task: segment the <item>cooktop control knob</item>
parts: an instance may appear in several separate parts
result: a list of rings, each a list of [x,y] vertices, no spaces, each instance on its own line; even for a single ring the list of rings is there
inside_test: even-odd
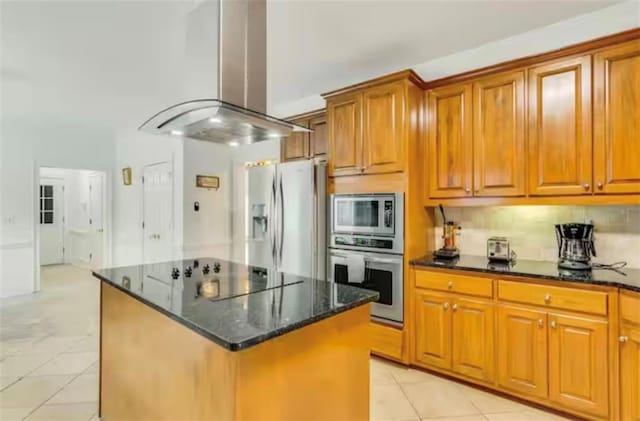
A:
[[[199,262],[197,259],[193,261],[193,267],[194,269],[199,267]]]
[[[221,264],[219,262],[215,262],[214,265],[214,271],[215,273],[219,273],[221,268]]]
[[[185,276],[189,278],[190,276],[191,278],[192,272],[192,268],[188,266],[185,270],[184,275],[185,273]]]
[[[180,277],[180,273],[179,269],[174,267],[172,270],[171,275],[172,279],[176,280]]]
[[[210,267],[207,263],[203,268],[202,270],[203,274],[207,275],[210,271]]]

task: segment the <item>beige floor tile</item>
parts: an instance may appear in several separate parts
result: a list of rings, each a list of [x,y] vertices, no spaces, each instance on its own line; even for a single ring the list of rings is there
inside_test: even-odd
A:
[[[56,420],[67,421],[86,421],[96,412],[96,405],[92,403],[77,403],[73,404],[47,404],[40,407],[25,419],[29,421],[34,420],[41,420],[52,421]]]
[[[370,385],[377,385],[396,384],[395,380],[390,371],[383,367],[378,366],[372,364],[370,368]]]
[[[91,402],[98,402],[98,378],[97,374],[84,374],[79,376],[61,390],[46,403],[49,404],[74,403]]]
[[[80,341],[86,338],[86,336],[49,336],[39,341],[33,342],[21,352],[25,354],[39,354],[44,353],[55,354],[64,352],[72,347]],[[63,320],[57,324],[66,324]]]
[[[0,361],[0,377],[21,377],[27,375],[53,358],[53,354],[40,354],[36,355],[16,355],[8,357]]]
[[[394,384],[372,386],[370,400],[370,418],[373,420],[391,419],[396,420],[418,418],[418,415],[398,385]]]
[[[76,342],[64,351],[65,353],[76,352],[97,352],[99,347],[99,337],[96,335],[90,335]]]
[[[35,376],[40,375],[78,374],[84,371],[97,361],[99,355],[95,352],[79,352],[77,353],[65,353],[57,355],[56,357],[41,367],[30,374]]]
[[[401,386],[411,403],[415,408],[421,418],[451,417],[467,415],[480,415],[480,413],[470,400],[455,383],[447,380],[438,378],[426,382],[402,384]]]
[[[21,377],[0,377],[0,391],[4,389],[12,384],[20,378]]]
[[[73,379],[73,375],[63,375],[59,376],[44,376],[26,377],[22,379],[0,392],[0,407],[13,407],[34,408],[45,402],[65,385]]]
[[[97,412],[90,418],[90,420],[88,421],[100,421],[100,419]]]
[[[537,410],[529,410],[525,411],[503,413],[485,414],[485,417],[490,421],[569,421],[569,419],[553,414]]]
[[[28,414],[34,410],[34,408],[26,407],[28,408],[22,407],[13,407],[9,408],[0,408],[0,420],[5,421],[19,421],[24,419]]]
[[[98,374],[99,372],[99,361],[97,361],[86,369],[83,373],[84,374]]]
[[[422,370],[410,368],[411,369],[401,368],[393,368],[391,372],[397,382],[401,384],[418,383],[432,381],[441,381],[442,377],[435,376]]]
[[[481,415],[465,415],[467,416],[454,417],[450,417],[428,418],[422,418],[422,420],[420,421],[487,421],[487,417],[486,419],[485,416]]]
[[[530,409],[530,407],[494,394],[464,385],[460,385],[461,390],[467,395],[473,404],[481,413],[485,414],[507,412],[521,412]]]

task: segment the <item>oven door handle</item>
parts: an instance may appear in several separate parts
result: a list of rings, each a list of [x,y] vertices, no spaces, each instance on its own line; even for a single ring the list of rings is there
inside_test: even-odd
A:
[[[397,260],[391,259],[378,258],[374,257],[364,256],[363,259],[366,262],[378,263],[389,264],[402,264],[402,260],[400,259]],[[345,258],[346,259],[350,256],[346,254],[335,253],[331,253],[331,257]]]

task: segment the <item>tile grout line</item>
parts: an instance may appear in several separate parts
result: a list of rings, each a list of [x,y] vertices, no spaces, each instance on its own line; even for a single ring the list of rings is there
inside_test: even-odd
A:
[[[64,384],[58,389],[53,393],[39,405],[37,406],[25,416],[21,420],[25,420],[41,407],[46,404],[49,400],[57,394],[63,389],[67,386],[78,377],[79,377],[81,373],[79,373],[72,377],[68,382]],[[36,376],[31,376],[34,377],[38,377]],[[58,353],[56,357],[59,355]]]

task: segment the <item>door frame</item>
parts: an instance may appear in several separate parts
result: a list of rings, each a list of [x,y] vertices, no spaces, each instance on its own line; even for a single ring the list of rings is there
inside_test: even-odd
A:
[[[41,290],[40,242],[39,217],[40,212],[39,203],[40,197],[39,193],[40,179],[40,168],[55,168],[73,170],[80,170],[103,173],[104,177],[103,204],[103,225],[105,232],[104,238],[103,261],[105,266],[110,266],[112,261],[112,207],[106,205],[112,203],[113,194],[112,189],[113,171],[110,169],[94,169],[67,167],[52,165],[47,165],[36,160],[32,160],[32,174],[31,183],[32,189],[31,199],[32,219],[34,228],[32,233],[33,265],[33,271],[32,292],[37,292]]]

